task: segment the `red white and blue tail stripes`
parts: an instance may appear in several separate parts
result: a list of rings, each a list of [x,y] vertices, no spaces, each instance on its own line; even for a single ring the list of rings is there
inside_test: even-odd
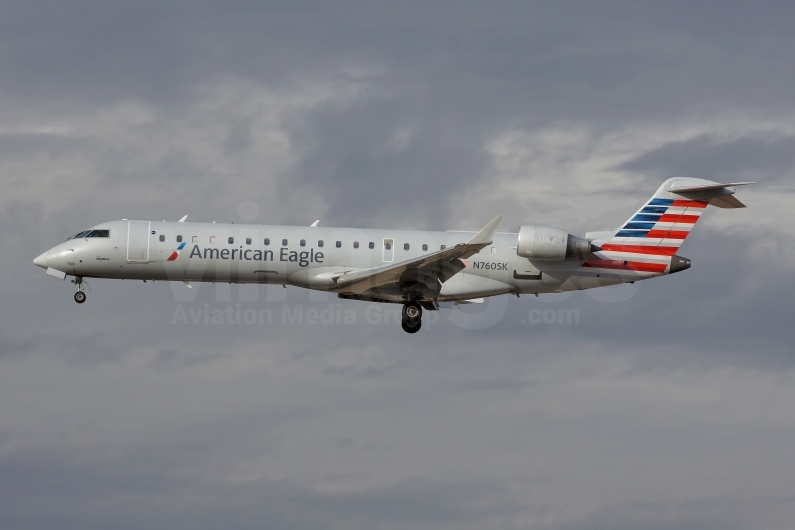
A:
[[[662,198],[654,197],[625,223],[609,241],[599,244],[602,250],[584,263],[583,267],[609,270],[614,272],[623,270],[644,273],[660,274],[665,273],[673,256],[679,248],[708,205],[708,201]]]

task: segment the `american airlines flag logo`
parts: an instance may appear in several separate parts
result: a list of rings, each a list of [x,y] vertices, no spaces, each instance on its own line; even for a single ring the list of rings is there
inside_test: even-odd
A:
[[[167,261],[175,261],[178,257],[181,250],[186,246],[186,242],[182,242],[172,254],[168,257]]]

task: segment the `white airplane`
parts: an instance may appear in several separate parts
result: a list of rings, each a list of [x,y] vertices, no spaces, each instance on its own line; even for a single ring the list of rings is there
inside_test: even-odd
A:
[[[586,233],[585,239],[548,226],[522,225],[518,233],[496,232],[504,216],[498,216],[477,233],[457,231],[437,232],[378,229],[331,228],[316,226],[282,226],[203,223],[170,222],[122,220],[104,223],[79,233],[35,258],[34,264],[46,269],[47,275],[63,280],[70,274],[77,287],[74,300],[84,303],[83,278],[111,278],[194,282],[281,284],[337,293],[340,298],[403,304],[402,327],[408,334],[419,331],[423,312],[496,295],[553,293],[629,283],[689,269],[691,261],[675,254],[708,205],[731,209],[745,206],[733,196],[736,186],[753,183],[741,182],[724,184],[701,179],[673,178],[663,183],[654,195],[621,227],[611,231]]]

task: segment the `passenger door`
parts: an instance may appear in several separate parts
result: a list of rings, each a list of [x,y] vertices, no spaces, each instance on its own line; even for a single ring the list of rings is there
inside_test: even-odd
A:
[[[150,230],[150,221],[129,221],[128,227],[127,260],[128,263],[149,263]]]

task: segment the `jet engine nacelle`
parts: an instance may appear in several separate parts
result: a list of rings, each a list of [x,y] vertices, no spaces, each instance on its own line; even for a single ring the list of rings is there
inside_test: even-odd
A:
[[[526,258],[535,260],[560,261],[567,259],[584,259],[591,251],[591,244],[588,240],[569,234],[564,230],[552,227],[528,225],[520,227],[518,238],[517,255]]]

